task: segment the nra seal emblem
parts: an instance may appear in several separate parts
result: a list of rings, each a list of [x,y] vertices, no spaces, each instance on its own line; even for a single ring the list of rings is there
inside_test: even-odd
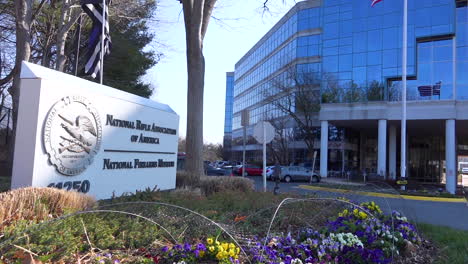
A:
[[[68,96],[63,98],[52,107],[47,116],[45,123],[43,138],[44,146],[49,158],[50,163],[56,167],[57,171],[64,175],[73,176],[82,173],[93,161],[94,156],[97,154],[100,148],[102,137],[102,127],[100,118],[98,113],[89,100],[82,96]]]

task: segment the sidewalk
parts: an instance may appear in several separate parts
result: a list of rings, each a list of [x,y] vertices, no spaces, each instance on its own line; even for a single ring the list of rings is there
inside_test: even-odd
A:
[[[364,191],[353,189],[332,188],[328,187],[309,185],[299,185],[298,187],[302,189],[311,190],[323,191],[337,193],[351,193],[359,195],[375,197],[389,198],[413,200],[421,201],[442,202],[465,203],[468,201],[464,198],[455,198],[437,197],[423,196],[411,195],[407,195],[397,194],[397,191],[393,189],[382,189],[383,192],[369,191]],[[364,183],[360,186],[365,188]],[[388,191],[393,191],[393,193],[388,193]],[[353,186],[359,186],[358,184]]]
[[[360,182],[347,181],[346,179],[334,178],[326,177],[328,178],[321,178],[321,182],[323,183],[336,184],[348,185],[353,186],[364,186],[367,184]]]

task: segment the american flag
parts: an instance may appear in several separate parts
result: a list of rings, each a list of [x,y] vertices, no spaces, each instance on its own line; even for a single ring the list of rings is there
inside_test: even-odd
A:
[[[109,55],[111,46],[111,40],[109,32],[108,9],[109,0],[106,0],[107,4],[105,6],[105,14],[103,19],[103,0],[82,0],[81,3],[83,9],[93,21],[93,24],[91,32],[88,43],[88,52],[85,67],[85,74],[95,78],[99,72],[101,67],[101,52],[102,30],[102,24],[103,22],[105,27],[104,34],[104,55]]]
[[[382,1],[383,0],[372,0],[371,7],[372,7],[376,4]]]
[[[418,89],[420,96],[424,97],[427,96],[439,95],[440,97],[441,87],[441,80],[434,85],[430,85],[418,86]]]
[[[433,90],[433,95],[439,95],[440,97],[441,88],[441,84],[442,82],[440,81],[435,84],[437,85],[432,86]]]

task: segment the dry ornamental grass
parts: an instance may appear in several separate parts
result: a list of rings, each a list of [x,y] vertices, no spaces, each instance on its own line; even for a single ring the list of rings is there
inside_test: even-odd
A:
[[[97,202],[91,197],[81,193],[62,190],[51,188],[45,188],[29,187],[14,190],[3,193],[0,193],[0,230],[1,230],[10,223],[17,220],[30,220],[39,221],[59,216],[63,214],[66,210],[76,211],[77,210],[84,210],[93,207]]]

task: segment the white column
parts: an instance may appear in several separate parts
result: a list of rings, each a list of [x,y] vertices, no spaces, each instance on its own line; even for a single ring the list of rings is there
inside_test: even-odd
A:
[[[397,146],[396,148],[397,143],[396,139],[397,131],[395,126],[394,125],[390,125],[389,130],[389,176],[391,180],[395,180],[396,178],[396,152]]]
[[[387,120],[379,120],[378,123],[378,164],[377,171],[378,175],[383,176],[385,180],[386,178],[386,151],[387,129]]]
[[[455,120],[446,120],[446,143],[445,147],[446,151],[446,189],[450,194],[455,194],[456,187],[457,171],[456,164],[455,129]]]
[[[321,177],[327,177],[327,173],[328,169],[327,167],[328,163],[328,121],[321,121],[321,134],[320,155],[320,173]]]

